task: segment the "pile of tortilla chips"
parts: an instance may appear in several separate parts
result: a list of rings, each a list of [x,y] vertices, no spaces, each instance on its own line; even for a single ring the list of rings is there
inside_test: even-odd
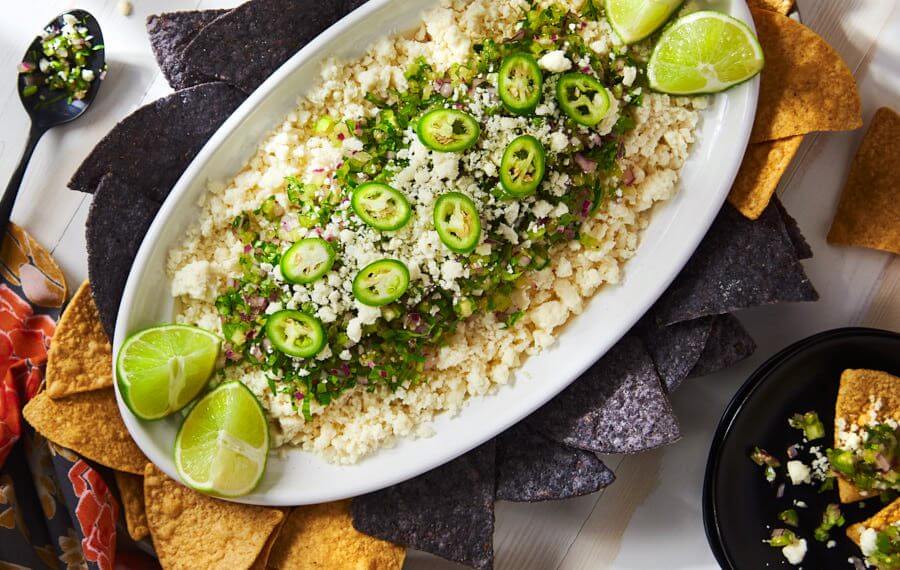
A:
[[[244,568],[352,568],[401,569],[406,549],[365,535],[352,528],[348,502],[290,509],[256,507],[216,500],[182,486],[153,466],[135,444],[121,419],[113,390],[111,350],[92,296],[89,282],[81,286],[60,318],[48,360],[45,388],[24,407],[24,417],[35,430],[51,442],[113,470],[129,535],[137,541],[150,537],[163,567],[189,569],[219,567]]]
[[[787,0],[755,0],[750,3],[757,34],[765,56],[765,67],[762,72],[757,113],[747,152],[729,196],[729,201],[748,218],[757,219],[764,211],[806,134],[821,131],[836,131],[857,129],[862,125],[860,100],[853,75],[837,53],[817,33],[786,16],[794,2]]]

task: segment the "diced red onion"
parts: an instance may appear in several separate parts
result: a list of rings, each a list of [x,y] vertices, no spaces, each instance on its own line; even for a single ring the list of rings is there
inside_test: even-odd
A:
[[[248,244],[244,246],[243,251],[244,254],[249,254],[253,249],[251,245]]]
[[[531,263],[532,259],[531,257],[527,256],[523,256],[518,259],[518,264],[522,267],[526,267]]]
[[[510,39],[512,41],[518,41],[522,40],[525,36],[525,31],[524,27],[523,27],[514,34]]]
[[[589,139],[593,146],[598,146],[602,144],[602,138],[599,134],[595,133],[592,133],[589,138]]]
[[[592,173],[596,171],[597,165],[595,161],[589,159],[579,152],[574,155],[574,159],[583,172],[588,173]]]
[[[303,400],[305,396],[303,392],[299,391],[298,391],[294,393],[294,395],[295,399],[299,400]]]
[[[875,463],[876,467],[883,472],[887,472],[891,470],[891,464],[884,455],[878,453],[875,458]]]
[[[341,367],[341,374],[346,377],[350,375],[350,368],[348,364],[344,363],[343,363]]]
[[[627,186],[631,186],[634,182],[636,178],[634,173],[631,168],[627,168],[623,174],[622,182]]]
[[[582,217],[587,217],[590,213],[590,212],[592,205],[592,201],[590,200],[585,200],[582,204],[581,209],[581,213]]]
[[[620,143],[617,149],[616,158],[620,159],[624,157],[625,155],[625,151],[624,144]]]
[[[776,491],[776,498],[782,498],[784,494],[785,490],[785,484],[781,483],[778,487]]]
[[[368,385],[368,378],[364,377],[360,377],[357,381],[359,385]]]
[[[343,133],[338,133],[337,137],[339,141],[344,141],[346,137]]]
[[[226,282],[226,286],[230,289],[235,287],[237,283],[235,279],[231,278],[228,278]]]
[[[799,452],[798,453],[797,445],[790,445],[792,446],[788,447],[786,451],[788,458],[793,459],[794,459],[798,456]]]
[[[254,296],[249,299],[248,302],[250,306],[256,308],[260,308],[264,306],[266,302],[264,298],[260,296]]]
[[[269,338],[265,338],[262,342],[263,349],[267,352],[270,352],[272,349],[272,344]]]
[[[453,88],[452,84],[448,83],[444,83],[440,89],[440,93],[442,97],[448,98],[452,96],[453,92]]]
[[[29,73],[33,72],[36,68],[34,64],[30,62],[24,61],[17,64],[17,71],[20,73]]]
[[[851,557],[847,560],[852,563],[854,567],[854,570],[866,570],[866,566],[864,562],[860,558],[856,557]]]

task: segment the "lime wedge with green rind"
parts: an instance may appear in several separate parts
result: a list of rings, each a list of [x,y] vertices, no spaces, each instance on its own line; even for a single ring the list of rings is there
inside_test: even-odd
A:
[[[235,497],[248,494],[258,485],[265,471],[269,447],[268,424],[262,407],[252,392],[242,382],[234,381],[223,384],[199,400],[183,422],[175,441],[175,462],[179,475],[185,484],[201,492],[222,497]]]
[[[647,75],[650,87],[657,91],[675,95],[685,95],[721,92],[753,77],[761,71],[764,65],[763,51],[753,31],[743,22],[725,14],[712,11],[699,11],[678,19],[663,32],[652,53],[647,66]]]
[[[605,10],[608,21],[616,33],[624,43],[631,44],[646,38],[662,26],[682,3],[684,0],[605,0]]]
[[[166,325],[141,331],[128,338],[119,351],[116,368],[118,385],[124,402],[137,417],[146,420],[160,419],[180,410],[196,398],[206,385],[215,370],[222,340],[217,336],[200,328],[181,325]]]

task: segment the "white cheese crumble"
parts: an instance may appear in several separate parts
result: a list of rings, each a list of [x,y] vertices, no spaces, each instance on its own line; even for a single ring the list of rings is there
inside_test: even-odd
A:
[[[799,565],[805,557],[807,550],[807,543],[805,539],[800,539],[795,544],[789,545],[782,548],[782,553],[789,563],[793,565]]]
[[[573,64],[566,56],[566,52],[563,50],[555,50],[547,53],[538,60],[538,64],[543,69],[555,73],[561,73],[570,70]]]
[[[788,474],[793,485],[807,484],[811,483],[811,471],[809,467],[801,461],[797,460],[792,460],[787,463]]]
[[[860,535],[860,547],[863,555],[868,556],[877,551],[877,531],[872,528],[865,528]]]

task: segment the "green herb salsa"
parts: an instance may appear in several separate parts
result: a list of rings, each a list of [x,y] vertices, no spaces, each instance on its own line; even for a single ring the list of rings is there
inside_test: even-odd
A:
[[[900,444],[898,444],[898,427],[886,424],[876,424],[862,428],[860,445],[854,449],[828,449],[827,455],[832,469],[860,490],[877,494],[885,494],[886,498],[892,498],[896,492],[900,490]]]
[[[40,51],[30,51],[25,60],[18,65],[18,72],[23,75],[25,84],[21,95],[26,98],[38,97],[43,105],[64,99],[69,103],[85,98],[93,82],[102,78],[105,69],[97,73],[89,67],[92,53],[103,50],[104,46],[100,44],[93,44],[93,39],[83,21],[70,14],[62,16],[63,26],[51,25],[41,33]]]
[[[643,74],[631,85],[623,85],[623,66],[644,67],[625,53],[601,57],[588,48],[578,31],[598,15],[591,2],[581,16],[556,6],[526,10],[514,36],[500,42],[488,38],[475,44],[468,62],[439,73],[422,57],[405,71],[406,91],[391,90],[385,98],[370,93],[365,98],[377,110],[360,121],[320,117],[314,124],[315,136],[326,137],[337,147],[350,136],[361,141],[362,150],[342,160],[329,187],[288,176],[285,184],[286,204],[272,196],[257,209],[235,217],[231,229],[245,246],[240,262],[242,273],[215,302],[223,322],[228,366],[252,366],[267,371],[272,392],[291,394],[295,405],[309,420],[312,400],[324,407],[348,389],[363,385],[366,389],[407,387],[424,380],[429,357],[473,314],[494,313],[502,327],[514,327],[524,313],[513,305],[513,292],[525,284],[529,273],[547,268],[554,248],[578,240],[586,249],[599,246],[593,237],[581,234],[582,224],[603,208],[609,197],[622,187],[623,174],[616,161],[623,153],[623,135],[636,126],[629,110],[642,104]],[[523,118],[535,129],[551,121],[568,139],[564,152],[546,153],[537,139],[520,137],[504,161],[505,172],[478,180],[479,189],[504,204],[530,197],[542,199],[564,214],[552,217],[523,216],[512,229],[519,238],[512,241],[499,225],[478,218],[480,204],[449,187],[428,222],[466,271],[454,290],[412,280],[404,263],[386,257],[350,276],[356,301],[381,308],[377,322],[363,325],[361,338],[354,342],[348,334],[349,312],[321,324],[326,343],[315,357],[299,358],[277,348],[265,331],[274,305],[312,316],[317,308],[311,303],[288,306],[296,287],[316,287],[304,277],[326,280],[346,264],[344,245],[325,229],[337,225],[347,231],[378,232],[377,240],[388,241],[397,232],[409,231],[416,219],[405,196],[391,185],[394,177],[410,163],[403,153],[410,145],[409,130],[432,152],[468,153],[488,139],[484,121],[495,116]],[[555,91],[541,89],[545,82],[562,77],[532,65],[544,55],[559,49],[577,66],[577,77],[567,79],[555,118],[534,113],[541,101],[553,100]],[[621,100],[614,126],[601,136],[593,130],[614,97]],[[551,194],[540,183],[552,173],[569,177],[565,193]],[[500,87],[493,105],[479,112],[481,123],[470,111],[477,98]],[[330,249],[293,246],[311,234],[327,239]],[[288,287],[271,269],[290,267]],[[315,346],[316,323],[305,324],[315,338],[303,336],[306,346]],[[303,258],[305,250],[319,252],[315,258]],[[476,247],[479,243],[492,245],[487,253]],[[591,90],[586,103],[579,88]],[[283,344],[283,332],[275,327],[278,341]],[[326,263],[332,273],[319,273]],[[282,258],[289,251],[291,258],[285,265]]]

